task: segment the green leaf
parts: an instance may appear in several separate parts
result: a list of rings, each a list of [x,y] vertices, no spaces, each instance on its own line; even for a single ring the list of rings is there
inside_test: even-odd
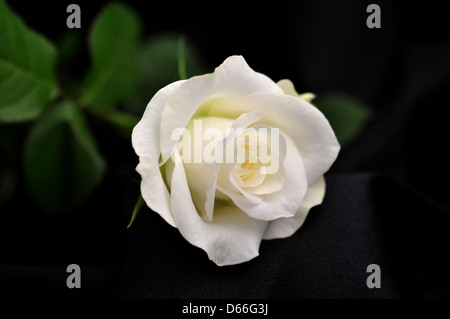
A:
[[[6,4],[4,0],[0,0],[0,121],[23,121],[35,118],[43,112],[55,95],[56,89],[54,71],[56,56],[54,47],[44,38],[28,28],[10,9]]]
[[[81,102],[90,106],[96,109],[110,109],[133,93],[136,82],[138,69],[138,46],[140,27],[138,18],[133,11],[124,5],[116,3],[107,6],[101,13],[92,27],[90,35],[90,47],[93,63],[91,71],[88,74],[83,85],[83,95]]]
[[[94,140],[78,109],[70,102],[64,102],[57,105],[38,122],[32,129],[25,146],[24,174],[27,187],[34,200],[48,213],[57,213],[71,209],[84,200],[100,182],[105,172],[105,162],[95,145]]]
[[[188,77],[201,74],[206,73],[207,69],[202,62],[198,53],[194,46],[184,39],[181,41],[179,35],[171,34],[166,34],[153,37],[141,48],[139,60],[139,75],[136,93],[124,104],[128,110],[138,115],[142,115],[143,111],[150,100],[157,91],[167,85],[180,79],[180,75]],[[181,63],[178,62],[181,58]]]
[[[338,140],[341,145],[347,145],[357,137],[365,127],[367,123],[373,116],[373,112],[365,105],[356,99],[342,94],[331,94],[317,98],[313,102],[328,120],[335,133]]]
[[[142,195],[139,195],[138,201],[137,202],[132,213],[132,216],[130,221],[127,227],[127,229],[130,228],[134,221],[144,202]]]

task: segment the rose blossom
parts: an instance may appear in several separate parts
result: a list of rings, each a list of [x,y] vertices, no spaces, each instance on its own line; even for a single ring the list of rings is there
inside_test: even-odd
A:
[[[323,175],[330,167],[336,158],[340,148],[334,133],[327,120],[319,110],[308,102],[313,98],[313,94],[298,95],[289,79],[276,83],[266,76],[252,70],[241,56],[231,56],[211,73],[172,83],[158,91],[149,103],[140,121],[132,132],[132,144],[139,158],[137,169],[142,178],[141,193],[148,206],[163,217],[170,225],[178,228],[183,237],[192,244],[205,250],[209,258],[218,265],[229,265],[247,261],[257,256],[261,240],[287,237],[292,235],[304,222],[310,208],[321,203],[325,192],[325,183]],[[207,159],[208,154],[216,160]]]

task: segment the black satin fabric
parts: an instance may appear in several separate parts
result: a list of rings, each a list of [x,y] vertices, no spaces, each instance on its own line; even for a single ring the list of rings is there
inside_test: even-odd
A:
[[[263,241],[260,250],[260,256],[248,262],[239,265],[219,267],[208,260],[206,253],[186,242],[175,229],[168,225],[157,215],[147,212],[141,214],[131,232],[125,265],[116,292],[118,297],[129,298],[297,298],[417,298],[422,297],[423,278],[420,278],[421,266],[413,256],[425,253],[428,247],[435,247],[440,242],[443,250],[450,237],[447,233],[435,234],[432,238],[424,236],[419,239],[417,235],[431,232],[428,226],[422,222],[421,215],[426,212],[434,222],[449,223],[449,218],[432,209],[426,200],[417,198],[414,193],[390,178],[369,174],[343,174],[327,177],[327,195],[323,204],[311,210],[303,227],[291,237],[277,240]],[[366,284],[367,268],[371,264],[378,264],[381,270],[381,289],[369,289]],[[437,254],[433,263],[442,261]]]
[[[450,79],[450,21],[448,12],[440,2],[428,1],[426,5],[393,1],[377,1],[381,9],[381,29],[368,29],[366,8],[372,1],[334,1],[316,0],[284,2],[275,7],[248,7],[224,5],[208,14],[187,6],[184,12],[172,11],[171,20],[160,14],[146,22],[146,34],[150,35],[157,31],[181,29],[191,38],[211,65],[218,65],[229,55],[242,53],[252,68],[275,79],[291,78],[300,92],[310,91],[319,96],[335,92],[343,92],[359,99],[374,111],[375,117],[354,142],[343,148],[336,162],[326,176],[327,188],[324,203],[312,209],[304,224],[291,238],[261,242],[259,257],[239,265],[220,267],[208,260],[206,253],[186,242],[178,232],[145,206],[129,230],[125,229],[139,190],[132,178],[140,178],[134,171],[137,159],[128,140],[113,140],[107,127],[97,126],[95,133],[104,154],[110,161],[108,176],[90,200],[76,211],[61,217],[46,217],[30,203],[21,201],[24,190],[0,213],[0,294],[6,295],[131,298],[449,298],[450,192],[449,129],[448,118]],[[66,266],[72,263],[80,264],[82,271],[82,289],[71,290],[66,287]],[[378,264],[381,270],[381,289],[369,289],[366,284],[369,264]],[[32,12],[28,12],[28,19],[56,38],[58,34],[49,22],[38,21]],[[87,21],[101,5],[80,2]],[[140,12],[151,12],[152,4],[132,0],[129,4]],[[160,12],[168,12],[169,6],[162,5]]]

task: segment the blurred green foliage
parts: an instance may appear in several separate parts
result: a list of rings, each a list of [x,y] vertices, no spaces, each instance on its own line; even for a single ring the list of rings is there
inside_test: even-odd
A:
[[[149,101],[149,96],[153,96],[159,89],[171,83],[180,79],[178,67],[178,51],[181,44],[184,48],[184,60],[186,67],[186,74],[190,76],[211,72],[202,62],[199,53],[189,42],[185,41],[181,42],[179,36],[174,34],[164,34],[150,39],[142,45],[139,55],[139,64],[140,66],[137,85],[135,93],[131,96],[126,105],[131,112],[138,114],[142,113],[142,105],[146,106]]]
[[[371,109],[355,98],[342,94],[336,93],[321,96],[314,100],[313,99],[313,104],[325,115],[334,131],[337,138],[341,146],[345,146],[352,142],[359,134],[373,117],[373,113]]]
[[[9,199],[21,177],[31,197],[42,210],[50,214],[58,214],[76,207],[88,197],[103,179],[107,169],[107,162],[98,149],[97,142],[86,120],[87,112],[108,124],[128,139],[150,99],[158,89],[178,79],[177,62],[180,35],[161,35],[144,42],[141,38],[141,23],[137,14],[129,7],[120,3],[109,4],[99,14],[90,28],[88,43],[91,59],[91,66],[81,83],[77,83],[65,72],[81,42],[80,33],[75,30],[65,33],[56,47],[46,39],[29,28],[8,6],[4,0],[0,0],[0,207]],[[189,77],[203,72],[196,50],[188,42],[183,50]],[[16,145],[20,142],[15,133],[18,125],[29,129],[23,145]]]
[[[108,164],[98,148],[98,142],[91,130],[96,121],[86,121],[87,114],[113,127],[117,133],[129,139],[132,129],[137,123],[151,97],[164,86],[179,79],[213,71],[204,65],[199,53],[192,44],[178,34],[165,34],[141,40],[141,22],[137,14],[129,7],[120,3],[109,4],[99,14],[90,28],[88,46],[91,59],[91,67],[80,82],[72,79],[67,67],[74,59],[82,41],[81,33],[75,30],[65,33],[56,47],[46,39],[29,28],[8,6],[4,0],[0,0],[0,207],[6,203],[13,193],[18,183],[24,183],[31,197],[43,211],[55,215],[72,209],[87,199],[104,178]],[[342,144],[346,144],[359,133],[370,117],[368,109],[353,99],[341,96],[331,96],[318,99],[314,102],[328,119]],[[25,132],[25,138],[21,139],[17,137],[16,131]]]
[[[140,29],[140,23],[138,18],[132,10],[121,4],[111,4],[100,15],[95,22],[91,30],[89,41],[89,45],[92,58],[92,68],[88,74],[83,84],[83,95],[80,102],[96,109],[111,109],[133,93],[137,77],[138,63],[138,49]]]
[[[33,119],[41,115],[55,95],[56,88],[54,72],[56,57],[55,48],[41,36],[29,29],[25,25],[8,7],[3,0],[0,3],[0,120],[9,122]]]
[[[85,122],[79,109],[73,102],[65,101],[54,107],[41,118],[32,128],[25,145],[24,160],[24,169],[26,184],[36,202],[48,212],[53,213],[63,211],[66,206],[71,207],[80,203],[94,188],[100,181],[105,171],[105,161],[97,149],[93,138]]]

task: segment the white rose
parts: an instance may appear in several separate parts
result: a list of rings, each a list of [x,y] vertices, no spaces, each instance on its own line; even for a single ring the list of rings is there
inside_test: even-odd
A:
[[[289,79],[276,83],[263,74],[253,71],[241,56],[231,56],[211,74],[207,74],[172,83],[163,88],[151,99],[140,121],[132,132],[132,144],[139,158],[137,169],[142,178],[141,193],[148,206],[163,217],[170,225],[177,227],[186,240],[206,251],[208,257],[218,265],[229,265],[245,262],[257,256],[261,240],[287,237],[292,235],[303,223],[310,208],[321,203],[325,192],[324,174],[330,167],[336,158],[340,148],[334,133],[327,120],[319,110],[308,102],[313,96],[309,94],[298,95]],[[221,150],[223,161],[207,159],[205,154],[216,155]],[[235,152],[234,162],[225,161],[225,156],[231,151]],[[190,161],[200,149],[204,156]],[[258,154],[266,145],[271,154]],[[229,135],[229,128],[239,130],[240,134]],[[180,139],[180,129],[185,130],[189,134]],[[279,132],[277,143],[273,143],[276,136],[273,132]]]

